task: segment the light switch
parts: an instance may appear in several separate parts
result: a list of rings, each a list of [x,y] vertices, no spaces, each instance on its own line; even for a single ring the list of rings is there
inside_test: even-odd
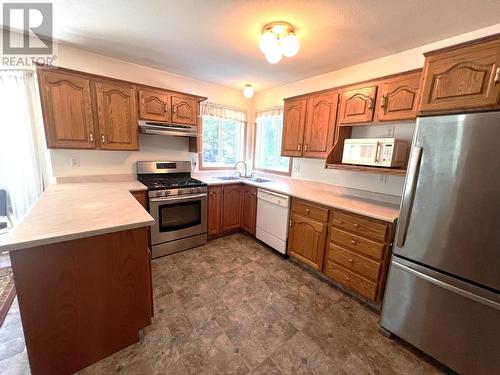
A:
[[[71,159],[70,157],[70,163],[71,167],[80,167],[80,159],[76,157],[72,157]]]

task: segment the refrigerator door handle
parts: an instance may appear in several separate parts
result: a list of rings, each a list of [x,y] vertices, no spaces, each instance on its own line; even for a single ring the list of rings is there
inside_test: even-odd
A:
[[[392,259],[391,265],[395,267],[399,268],[418,277],[438,286],[469,299],[487,306],[500,311],[500,303],[495,302],[480,296],[437,279],[398,262]]]
[[[414,147],[413,152],[408,169],[408,173],[406,183],[404,189],[400,212],[398,232],[396,240],[396,246],[400,248],[404,246],[412,207],[418,176],[417,176],[421,160],[422,152],[422,147]]]

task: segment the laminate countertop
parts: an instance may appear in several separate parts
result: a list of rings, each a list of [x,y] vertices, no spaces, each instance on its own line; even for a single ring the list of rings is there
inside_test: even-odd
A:
[[[197,173],[192,176],[210,185],[222,185],[239,183],[243,183],[263,189],[298,198],[319,204],[348,211],[369,217],[393,223],[399,217],[399,204],[394,203],[399,201],[399,197],[392,196],[353,189],[322,183],[275,176],[261,176],[264,178],[272,180],[272,182],[259,183],[249,179],[229,180],[221,180],[212,175],[201,173]]]
[[[12,231],[0,246],[0,251],[11,251],[82,238],[147,226],[154,224],[154,220],[129,191],[147,190],[146,186],[135,180],[128,181],[95,183],[67,183],[50,185],[22,220]]]

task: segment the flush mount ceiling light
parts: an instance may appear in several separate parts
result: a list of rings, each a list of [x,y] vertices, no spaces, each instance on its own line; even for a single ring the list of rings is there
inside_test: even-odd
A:
[[[248,84],[246,84],[243,90],[243,93],[246,98],[250,98],[254,95],[254,91],[252,85]]]
[[[300,43],[298,37],[296,36],[294,27],[290,24],[286,22],[274,22],[265,26],[262,31],[262,34],[259,45],[260,49],[264,54],[269,63],[274,64],[280,61],[283,55],[289,57],[296,55],[300,48]]]

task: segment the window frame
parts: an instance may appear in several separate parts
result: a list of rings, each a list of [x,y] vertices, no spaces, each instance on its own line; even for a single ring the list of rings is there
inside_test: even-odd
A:
[[[199,165],[198,170],[203,171],[207,171],[230,170],[236,170],[235,166],[204,166],[203,163],[203,116],[205,115],[200,115],[200,122],[199,120],[200,130],[199,140],[198,165]],[[241,121],[242,125],[243,139],[243,146],[242,150],[243,160],[245,160],[246,153],[247,133],[247,121]],[[239,120],[234,120],[237,121]]]
[[[260,111],[255,111],[254,115],[255,115],[254,129],[253,136],[253,147],[252,160],[253,170],[276,175],[286,176],[290,177],[292,173],[293,163],[293,157],[288,157],[289,161],[288,171],[275,170],[271,169],[261,168],[257,167],[256,162],[257,140],[257,113]],[[282,125],[284,128],[284,113],[282,116]],[[283,138],[282,138],[281,143],[283,143]],[[282,132],[282,136],[283,137],[283,131]],[[281,152],[280,155],[281,157]]]

